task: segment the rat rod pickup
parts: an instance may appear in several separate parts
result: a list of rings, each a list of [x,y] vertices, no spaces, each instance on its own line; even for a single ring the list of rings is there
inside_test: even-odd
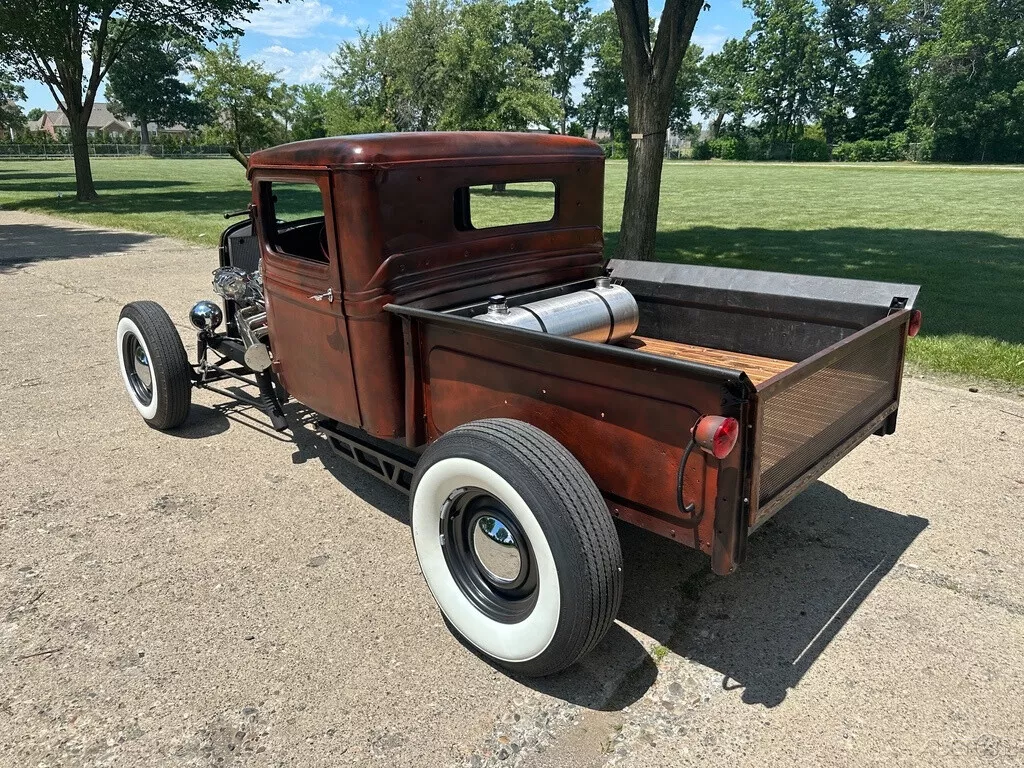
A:
[[[253,154],[248,169],[253,201],[223,236],[212,288],[224,301],[196,303],[190,318],[198,333],[197,363],[190,363],[178,332],[161,306],[149,301],[125,306],[116,331],[121,373],[135,407],[153,428],[174,429],[188,416],[192,387],[213,390],[263,409],[277,430],[289,428],[282,405],[290,398],[316,414],[318,429],[339,454],[410,495],[412,540],[425,580],[450,628],[485,658],[524,675],[546,675],[568,667],[602,638],[616,616],[622,589],[621,553],[614,517],[706,553],[715,574],[729,574],[743,561],[748,535],[865,438],[895,431],[906,340],[920,328],[916,286],[727,269],[603,259],[604,155],[594,142],[564,136],[491,133],[419,133],[328,138],[289,144]],[[249,384],[259,390],[225,390],[222,382]]]

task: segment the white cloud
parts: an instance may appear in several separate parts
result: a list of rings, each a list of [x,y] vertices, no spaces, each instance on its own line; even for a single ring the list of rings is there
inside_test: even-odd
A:
[[[274,0],[264,0],[259,10],[255,12],[245,25],[246,29],[279,38],[299,38],[306,37],[321,31],[325,25],[347,27],[357,26],[343,14],[338,15],[330,5],[326,5],[317,0],[294,0],[288,3],[279,3]]]
[[[713,33],[693,34],[690,40],[695,44],[700,45],[704,50],[705,55],[719,52],[722,48],[727,36],[718,32]]]
[[[261,50],[252,57],[262,63],[269,70],[277,73],[282,80],[290,84],[300,84],[312,82],[322,78],[331,61],[331,54],[318,49],[295,51],[283,46],[275,44]]]

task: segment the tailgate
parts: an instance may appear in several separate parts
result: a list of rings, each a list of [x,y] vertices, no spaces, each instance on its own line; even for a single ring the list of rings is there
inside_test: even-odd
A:
[[[758,388],[755,438],[757,447],[753,472],[750,526],[758,526],[871,434],[878,431],[891,432],[899,401],[909,310],[901,310],[887,316],[761,384]]]

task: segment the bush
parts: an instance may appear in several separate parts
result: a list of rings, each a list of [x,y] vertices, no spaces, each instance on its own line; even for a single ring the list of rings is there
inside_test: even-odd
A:
[[[709,141],[699,141],[694,144],[692,150],[692,158],[695,160],[710,160],[713,156]]]
[[[829,157],[828,145],[823,138],[804,135],[795,141],[793,149],[793,160],[797,161],[814,162],[819,162],[828,161]]]
[[[917,144],[910,159],[924,161],[936,159],[936,140],[934,131],[930,128],[919,128],[916,132]]]
[[[757,161],[762,161],[768,159],[768,155],[769,145],[763,140],[753,136],[745,137],[747,152],[747,159]]]
[[[844,142],[836,145],[832,152],[832,160],[839,161],[872,162],[907,160],[910,156],[910,141],[906,133],[899,132],[890,135],[885,140],[872,140],[862,139],[855,142]]]
[[[724,137],[711,140],[709,143],[711,151],[713,157],[729,160],[748,160],[748,147],[744,139],[736,137]]]
[[[888,136],[884,141],[886,148],[886,155],[888,160],[904,160],[908,158],[908,154],[910,142],[908,135],[904,132],[896,132]]]

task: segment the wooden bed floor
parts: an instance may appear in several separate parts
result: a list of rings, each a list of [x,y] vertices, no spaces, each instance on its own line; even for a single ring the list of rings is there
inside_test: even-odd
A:
[[[796,364],[790,361],[733,352],[718,349],[648,338],[638,336],[634,336],[620,345],[642,352],[744,371],[756,386]]]

